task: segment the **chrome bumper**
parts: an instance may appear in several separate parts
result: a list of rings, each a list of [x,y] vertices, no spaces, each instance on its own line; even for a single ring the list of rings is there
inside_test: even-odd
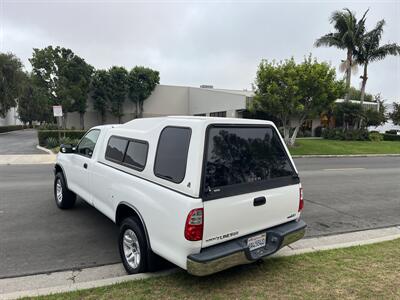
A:
[[[276,252],[281,248],[300,239],[305,235],[306,223],[301,220],[294,221],[268,229],[230,241],[203,249],[200,253],[189,255],[187,259],[187,270],[190,274],[198,276],[203,276],[215,273],[229,268],[234,266],[251,263],[257,260],[270,255]],[[266,247],[252,251],[247,248],[247,240],[249,237],[266,232],[267,236]]]

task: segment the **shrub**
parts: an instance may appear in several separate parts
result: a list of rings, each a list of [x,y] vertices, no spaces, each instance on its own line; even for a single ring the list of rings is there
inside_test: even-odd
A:
[[[87,131],[83,131],[61,130],[38,130],[38,135],[39,145],[44,146],[46,146],[46,142],[49,137],[53,137],[57,140],[57,144],[60,145],[62,140],[63,139],[59,140],[59,133],[60,133],[61,138],[69,138],[71,142],[71,140],[77,140],[81,139],[86,132]]]
[[[321,137],[322,133],[322,129],[323,127],[321,126],[319,126],[315,128],[314,132],[314,136],[317,137]]]
[[[400,141],[400,135],[394,134],[389,134],[385,133],[384,135],[383,133],[383,140],[386,141]]]
[[[72,139],[70,137],[66,136],[67,137],[61,137],[60,141],[59,139],[59,144],[72,144]]]
[[[324,139],[339,140],[355,140],[364,141],[369,140],[369,135],[367,130],[365,129],[348,129],[344,131],[343,130],[342,128],[335,128],[331,129],[327,128],[322,131],[322,136]]]
[[[0,133],[8,132],[12,131],[21,130],[29,127],[25,126],[26,125],[11,125],[9,126],[0,126]]]
[[[57,138],[52,137],[48,137],[46,140],[46,147],[51,149],[56,147],[59,146],[59,143]]]
[[[57,124],[50,123],[48,124],[43,124],[39,126],[39,130],[59,130],[59,128]]]
[[[370,132],[369,135],[369,139],[370,141],[379,142],[383,140],[383,136],[378,132]]]

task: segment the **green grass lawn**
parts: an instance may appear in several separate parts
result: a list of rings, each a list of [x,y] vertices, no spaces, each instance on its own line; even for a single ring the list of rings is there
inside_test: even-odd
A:
[[[400,154],[400,141],[383,141],[379,142],[363,141],[344,141],[336,140],[314,139],[297,139],[295,147],[289,149],[292,155],[315,155],[319,154],[334,155],[359,154]]]
[[[318,252],[289,257],[267,259],[262,263],[238,267],[207,277],[194,277],[182,271],[168,276],[128,282],[106,287],[42,297],[40,299],[159,299],[307,299],[400,299],[400,239],[397,240],[364,246]]]

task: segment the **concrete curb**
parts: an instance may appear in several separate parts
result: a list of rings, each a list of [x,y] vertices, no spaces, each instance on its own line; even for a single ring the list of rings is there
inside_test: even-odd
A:
[[[31,297],[79,290],[111,285],[114,284],[134,280],[138,280],[168,275],[179,271],[179,268],[153,273],[126,275],[121,263],[112,265],[76,270],[66,271],[12,278],[0,279],[0,299],[16,299],[22,297]],[[320,237],[304,239],[297,242],[281,250],[273,256],[280,257],[296,255],[324,250],[343,248],[392,240],[400,238],[400,226],[381,228]]]
[[[42,147],[39,145],[36,146],[37,149],[45,152],[51,155],[54,155],[54,153],[50,150],[46,148]]]
[[[350,157],[400,157],[400,154],[352,154],[350,155],[292,155],[292,158],[336,158],[345,157],[343,158]]]

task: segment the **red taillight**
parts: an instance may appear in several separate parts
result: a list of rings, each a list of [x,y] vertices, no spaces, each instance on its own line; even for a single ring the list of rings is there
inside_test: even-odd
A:
[[[303,192],[303,188],[300,187],[299,192],[299,205],[298,212],[301,212],[303,209],[304,205]]]
[[[184,234],[186,239],[190,241],[197,241],[202,240],[203,236],[203,223],[204,225],[203,218],[204,220],[203,212],[203,208],[197,208],[199,209],[194,209],[190,211],[187,217]]]

